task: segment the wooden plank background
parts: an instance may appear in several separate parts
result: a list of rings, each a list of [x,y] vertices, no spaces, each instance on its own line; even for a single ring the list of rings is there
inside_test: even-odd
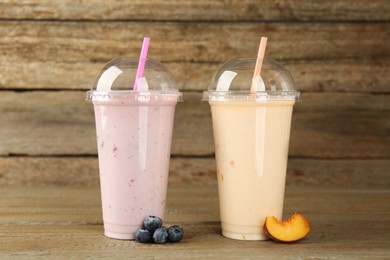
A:
[[[66,0],[59,2],[30,0],[14,1],[0,0],[0,186],[98,186],[97,153],[92,105],[84,100],[86,91],[90,88],[99,69],[112,58],[120,56],[138,56],[143,36],[151,36],[150,56],[161,61],[171,69],[184,95],[185,102],[178,105],[175,121],[170,179],[170,186],[200,185],[215,186],[215,164],[210,113],[208,104],[201,101],[201,94],[208,86],[216,69],[225,61],[234,57],[256,57],[260,35],[269,37],[266,55],[275,57],[291,71],[303,98],[295,107],[292,124],[289,165],[287,183],[294,185],[324,185],[370,187],[389,187],[390,149],[390,2],[385,0],[359,1],[257,1],[253,0],[209,1],[140,1],[113,1],[91,0],[77,2]]]

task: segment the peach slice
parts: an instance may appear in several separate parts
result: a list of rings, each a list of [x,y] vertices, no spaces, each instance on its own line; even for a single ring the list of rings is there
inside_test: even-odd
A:
[[[270,238],[276,241],[281,242],[293,242],[301,239],[305,237],[310,231],[310,225],[307,219],[300,213],[296,213],[286,221],[280,221],[276,218],[274,216],[270,216],[266,218],[265,223],[263,227],[264,233]]]

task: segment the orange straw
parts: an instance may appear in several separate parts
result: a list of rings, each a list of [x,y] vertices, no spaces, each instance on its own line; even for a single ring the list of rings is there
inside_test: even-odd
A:
[[[262,66],[265,52],[267,41],[267,37],[261,37],[260,45],[259,46],[256,64],[254,72],[253,77],[251,88],[251,92],[255,92],[256,90],[256,86],[258,85],[258,81],[260,76]]]

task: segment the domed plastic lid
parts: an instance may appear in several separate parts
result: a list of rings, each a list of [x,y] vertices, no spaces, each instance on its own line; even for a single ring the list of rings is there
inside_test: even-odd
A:
[[[173,76],[169,70],[159,62],[148,57],[145,61],[144,75],[136,80],[136,76],[139,59],[137,58],[129,58],[121,57],[112,60],[104,66],[98,75],[93,86],[90,91],[87,92],[87,100],[110,100],[120,98],[127,98],[143,100],[152,98],[155,99],[175,99],[180,102],[182,98],[182,94],[177,90],[176,83]]]
[[[224,64],[217,70],[212,83],[208,90],[203,93],[203,100],[208,101],[263,101],[267,100],[282,101],[296,100],[300,98],[300,92],[295,89],[295,83],[290,73],[279,63],[276,60],[268,58],[264,59],[260,75],[259,77],[253,78],[254,71],[256,63],[256,59],[246,58],[237,58],[231,60]]]

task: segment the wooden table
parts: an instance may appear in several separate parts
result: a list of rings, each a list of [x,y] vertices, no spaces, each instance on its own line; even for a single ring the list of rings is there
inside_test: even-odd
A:
[[[184,226],[185,238],[181,243],[160,245],[152,244],[140,244],[133,241],[124,241],[107,238],[103,233],[99,188],[60,188],[56,187],[36,188],[0,188],[0,258],[29,258],[33,256],[84,258],[113,258],[134,259],[149,258],[176,259],[208,259],[330,259],[390,259],[390,191],[386,189],[295,187],[289,186],[286,191],[285,212],[287,216],[295,211],[299,211],[305,214],[311,222],[312,230],[308,237],[300,242],[289,244],[282,244],[271,241],[237,241],[228,239],[221,236],[218,208],[217,191],[215,187],[207,188],[189,187],[169,189],[166,217],[167,224],[179,223]]]

